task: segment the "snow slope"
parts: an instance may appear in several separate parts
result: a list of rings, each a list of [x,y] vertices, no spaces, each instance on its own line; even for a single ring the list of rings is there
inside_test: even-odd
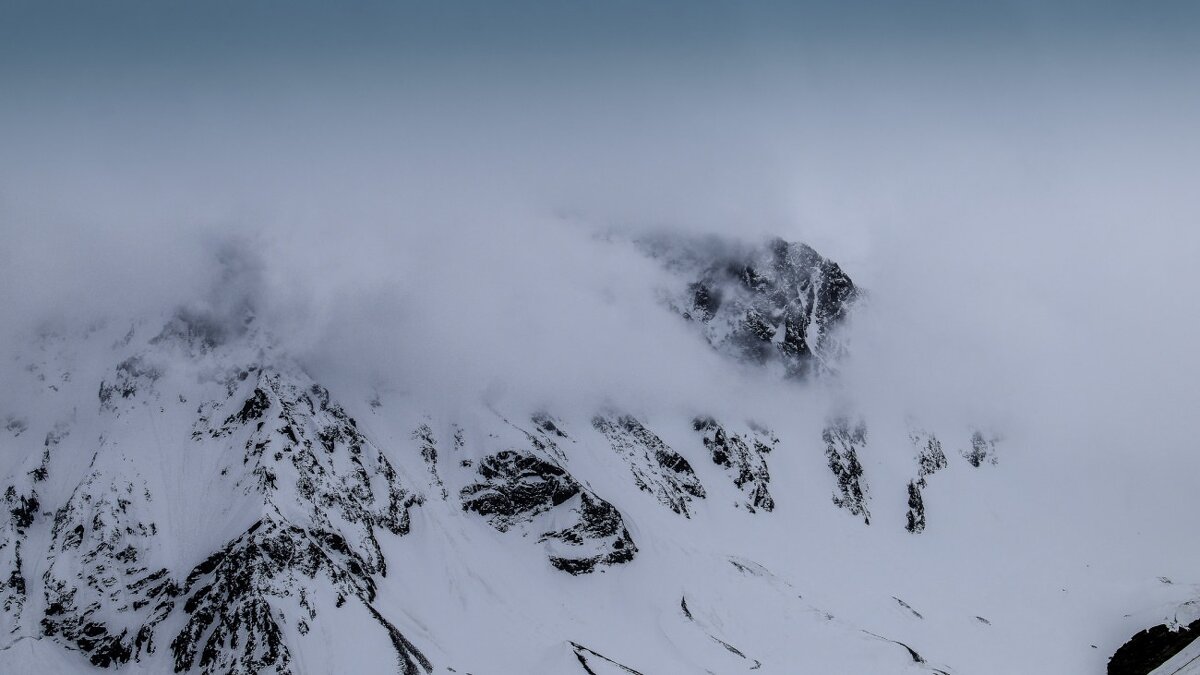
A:
[[[1163,547],[1158,569],[1148,569],[1142,556],[1112,554],[1111,537],[1137,521],[1121,503],[1087,498],[1133,466],[1079,467],[1044,451],[1055,439],[1004,436],[970,426],[931,428],[903,411],[855,410],[836,389],[836,364],[845,354],[837,332],[862,294],[839,268],[806,246],[774,241],[759,247],[669,246],[659,240],[646,246],[679,280],[663,303],[722,354],[784,376],[771,397],[707,408],[676,400],[648,409],[625,409],[618,391],[605,409],[504,409],[484,400],[432,401],[411,388],[382,390],[373,382],[323,383],[270,332],[251,305],[226,314],[190,309],[46,331],[19,349],[21,409],[0,411],[0,485],[8,517],[0,523],[0,672],[397,673],[1075,673],[1102,672],[1109,656],[1131,633],[1184,612],[1196,589],[1156,579],[1162,572],[1185,579],[1190,549],[1171,548],[1169,533],[1151,533],[1137,545]],[[1195,656],[1193,645],[1164,666]]]

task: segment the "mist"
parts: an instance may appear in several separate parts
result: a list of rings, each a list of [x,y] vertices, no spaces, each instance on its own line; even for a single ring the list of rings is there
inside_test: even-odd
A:
[[[43,326],[220,304],[226,296],[244,297],[289,350],[329,378],[372,378],[382,387],[452,403],[462,399],[593,408],[619,393],[633,407],[789,406],[814,392],[723,361],[663,306],[658,290],[670,280],[629,242],[646,230],[711,235],[752,242],[773,234],[809,244],[839,263],[870,295],[850,326],[852,353],[835,387],[858,406],[1019,434],[1088,429],[1061,453],[1177,453],[1194,444],[1183,424],[1200,400],[1195,257],[1200,248],[1194,177],[1200,174],[1197,89],[1185,85],[1195,57],[1167,15],[1088,23],[1011,4],[991,26],[951,12],[960,40],[925,40],[927,27],[914,20],[872,43],[882,20],[824,11],[775,24],[761,13],[683,13],[674,34],[666,17],[650,17],[622,43],[603,13],[588,28],[562,18],[560,39],[527,43],[446,21],[447,45],[425,40],[350,44],[334,25],[303,51],[301,20],[258,47],[239,29],[208,27],[225,38],[226,51],[172,22],[139,52],[115,49],[117,36],[88,31],[76,57],[63,42],[19,40],[6,51],[4,100],[0,105],[0,306],[9,353]],[[218,252],[233,248],[256,272],[222,282]],[[186,49],[165,46],[177,31]],[[844,40],[821,32],[840,25]]]

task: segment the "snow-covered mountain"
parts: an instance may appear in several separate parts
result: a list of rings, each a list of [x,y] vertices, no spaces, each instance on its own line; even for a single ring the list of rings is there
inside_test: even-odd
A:
[[[846,331],[865,294],[839,266],[804,244],[774,240],[758,244],[659,236],[638,243],[674,282],[656,290],[662,308],[732,362],[771,374],[787,397],[748,416],[742,407],[634,409],[613,391],[608,404],[591,410],[506,408],[480,398],[443,405],[412,389],[380,388],[377,381],[322,383],[246,299],[182,306],[169,312],[48,328],[17,349],[20,377],[4,384],[22,403],[0,413],[0,486],[6,517],[0,524],[0,672],[245,673],[547,673],[974,673],[1075,672],[1100,668],[1126,636],[1154,622],[1140,617],[1079,621],[1104,603],[1064,601],[1058,597],[1104,588],[1103,578],[1064,577],[1061,564],[1048,564],[1021,590],[1006,594],[977,581],[1002,576],[1014,565],[1033,565],[1028,553],[1010,555],[1020,539],[1051,536],[1030,519],[1043,502],[1024,503],[1019,475],[1038,470],[1027,454],[1010,458],[1000,430],[969,426],[934,428],[908,414],[880,421],[847,404],[835,385],[839,363],[851,356]],[[1175,626],[1191,622],[1187,594],[1163,583]],[[1056,637],[1045,632],[1046,622],[1074,626]]]

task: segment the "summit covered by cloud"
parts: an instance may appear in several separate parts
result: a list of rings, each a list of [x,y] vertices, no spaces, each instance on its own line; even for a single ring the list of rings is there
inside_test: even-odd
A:
[[[799,659],[830,672],[1095,672],[1139,629],[1190,624],[1198,554],[1186,521],[1197,506],[1194,416],[1200,385],[1195,175],[1200,174],[1197,9],[1188,3],[935,3],[573,3],[114,4],[14,2],[0,8],[0,486],[9,517],[0,528],[0,664],[54,663],[62,672],[336,672],[598,672],[784,672]]]

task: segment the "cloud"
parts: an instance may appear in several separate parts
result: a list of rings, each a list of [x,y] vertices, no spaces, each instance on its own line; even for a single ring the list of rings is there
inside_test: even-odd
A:
[[[807,242],[840,263],[872,296],[852,328],[855,347],[843,389],[862,406],[1008,427],[1095,428],[1089,438],[1121,439],[1123,452],[1146,428],[1173,429],[1197,400],[1196,321],[1189,313],[1198,210],[1188,180],[1196,174],[1195,95],[1176,85],[1188,61],[1172,50],[1144,60],[1111,57],[1089,65],[1094,44],[1051,49],[1025,34],[1028,53],[997,47],[934,57],[912,45],[855,49],[831,39],[797,47],[752,34],[721,44],[730,58],[720,67],[699,68],[678,55],[629,70],[632,51],[590,61],[579,53],[559,70],[507,54],[492,69],[443,62],[424,70],[338,67],[304,70],[285,55],[241,72],[223,60],[210,63],[215,73],[170,79],[104,62],[102,79],[65,91],[53,69],[10,79],[20,94],[0,106],[6,149],[0,164],[0,300],[8,340],[42,322],[158,311],[189,303],[228,309],[229,297],[253,297],[258,313],[313,367],[445,399],[480,396],[585,406],[618,393],[641,404],[778,406],[778,386],[717,358],[657,301],[664,272],[631,248],[596,235],[648,228],[753,240],[771,233]],[[215,255],[230,242],[253,253],[254,273],[219,287]],[[1183,443],[1187,435],[1163,431],[1162,448]]]

